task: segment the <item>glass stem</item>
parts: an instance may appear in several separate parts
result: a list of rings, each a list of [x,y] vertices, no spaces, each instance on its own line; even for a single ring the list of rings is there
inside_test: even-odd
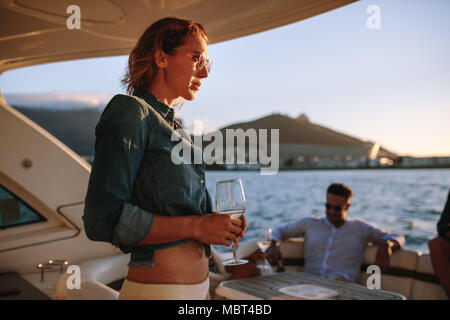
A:
[[[233,254],[234,262],[237,263],[237,259],[236,248],[235,246],[233,249]]]

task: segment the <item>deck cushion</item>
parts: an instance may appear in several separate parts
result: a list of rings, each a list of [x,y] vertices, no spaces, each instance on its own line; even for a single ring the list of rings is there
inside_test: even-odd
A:
[[[430,255],[428,254],[424,254],[419,257],[416,271],[418,276],[414,280],[411,292],[411,299],[418,300],[446,300],[447,296],[444,291],[442,287],[438,282],[438,279],[435,277]],[[429,281],[422,281],[427,280]]]

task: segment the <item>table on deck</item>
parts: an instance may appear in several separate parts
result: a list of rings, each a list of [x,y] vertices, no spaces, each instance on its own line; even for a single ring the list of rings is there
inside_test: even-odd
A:
[[[222,281],[215,291],[217,295],[226,299],[235,300],[299,300],[303,299],[279,291],[279,289],[291,286],[302,285],[316,286],[332,290],[337,292],[335,296],[319,299],[346,300],[405,300],[405,297],[399,294],[379,289],[368,289],[367,287],[353,283],[323,278],[318,276],[302,272],[289,271],[267,276],[263,276],[233,280]],[[326,290],[321,291],[326,293]],[[311,297],[308,299],[315,299]]]

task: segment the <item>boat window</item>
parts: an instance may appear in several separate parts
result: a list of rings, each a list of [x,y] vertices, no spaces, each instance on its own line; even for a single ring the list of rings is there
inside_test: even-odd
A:
[[[20,199],[4,187],[5,186],[0,185],[0,229],[5,229],[11,227],[27,224],[45,221],[48,220],[39,214]]]

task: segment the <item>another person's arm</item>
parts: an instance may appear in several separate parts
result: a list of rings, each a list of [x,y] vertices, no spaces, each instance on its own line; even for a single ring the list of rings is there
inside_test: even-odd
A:
[[[449,191],[446,203],[443,211],[437,225],[437,228],[439,236],[448,239],[446,240],[450,240],[450,191]]]
[[[439,236],[429,241],[428,244],[430,251],[430,255],[434,271],[440,282],[449,299],[450,299],[450,256],[449,252],[450,238],[450,190],[448,196],[445,206],[438,223],[437,226]]]

